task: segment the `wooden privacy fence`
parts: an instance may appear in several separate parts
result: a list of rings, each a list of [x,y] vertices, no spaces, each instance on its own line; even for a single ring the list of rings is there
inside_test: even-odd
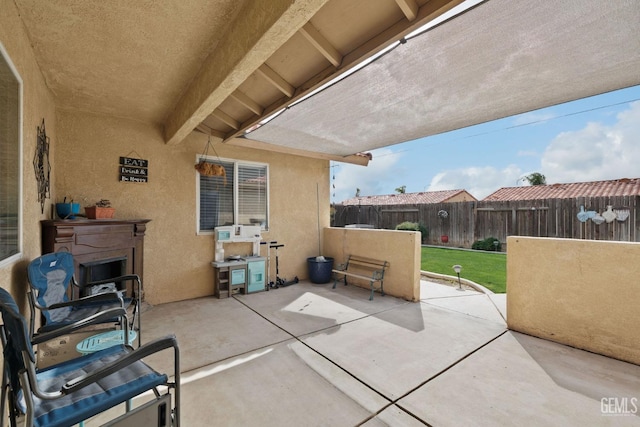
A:
[[[332,220],[332,226],[341,227],[351,224],[367,225],[383,229],[394,229],[399,224],[406,221],[422,223],[430,233],[423,243],[428,244],[468,248],[477,240],[493,237],[498,239],[505,245],[507,236],[516,235],[538,237],[550,237],[637,242],[640,241],[640,196],[613,196],[611,197],[585,197],[570,199],[548,199],[521,201],[489,201],[424,204],[420,205],[348,206],[336,205]],[[617,216],[613,221],[598,224],[591,218],[583,222],[578,218],[582,205],[587,212],[595,212],[602,214],[610,205]]]

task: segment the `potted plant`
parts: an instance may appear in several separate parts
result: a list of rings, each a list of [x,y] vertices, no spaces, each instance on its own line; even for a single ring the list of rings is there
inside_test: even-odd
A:
[[[70,204],[66,202],[67,198],[65,196],[63,203],[55,203],[56,209],[56,213],[60,219],[75,219],[77,214],[79,214],[80,210],[80,203],[74,203],[72,199]]]
[[[92,219],[108,219],[113,218],[115,213],[115,209],[111,207],[110,200],[102,199],[92,206],[85,207],[85,213],[87,218]]]

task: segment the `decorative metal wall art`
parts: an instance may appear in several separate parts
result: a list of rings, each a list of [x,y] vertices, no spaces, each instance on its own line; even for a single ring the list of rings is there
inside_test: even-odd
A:
[[[45,200],[50,197],[50,174],[49,151],[49,146],[50,142],[49,138],[46,134],[44,117],[41,126],[37,127],[37,143],[33,163],[38,189],[38,200],[41,205],[41,213],[44,213],[44,208]]]

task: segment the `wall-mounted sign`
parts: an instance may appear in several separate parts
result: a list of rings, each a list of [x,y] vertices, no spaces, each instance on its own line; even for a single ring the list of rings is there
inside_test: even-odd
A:
[[[121,182],[140,182],[144,183],[148,182],[148,160],[128,157],[120,157],[119,173]]]

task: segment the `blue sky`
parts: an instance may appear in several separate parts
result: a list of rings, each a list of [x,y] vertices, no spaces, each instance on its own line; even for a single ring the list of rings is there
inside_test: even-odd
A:
[[[332,201],[336,203],[354,196],[358,187],[362,196],[395,193],[396,188],[406,185],[406,192],[465,189],[480,200],[499,188],[526,184],[520,179],[531,172],[540,172],[546,176],[548,184],[640,177],[640,85],[629,88],[563,104],[372,151],[373,159],[367,167],[331,162]]]

